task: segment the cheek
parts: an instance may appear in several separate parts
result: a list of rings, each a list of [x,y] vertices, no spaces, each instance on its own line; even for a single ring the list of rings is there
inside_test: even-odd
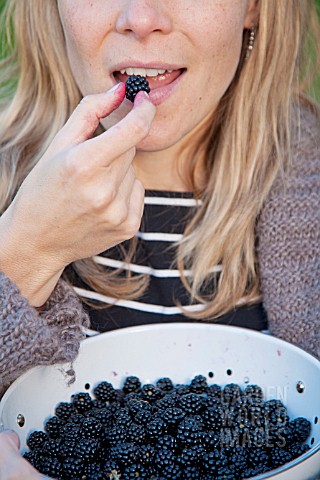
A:
[[[205,37],[203,41],[203,50],[204,54],[201,58],[203,68],[207,68],[210,75],[210,79],[214,84],[218,82],[225,83],[227,87],[233,78],[239,62],[242,47],[243,29],[242,22],[236,19],[227,17],[216,21],[213,26],[204,32]]]
[[[95,62],[94,57],[100,43],[102,33],[99,29],[99,23],[95,21],[96,17],[92,9],[85,8],[80,8],[71,1],[70,4],[66,2],[60,2],[64,5],[60,7],[60,16],[65,38],[67,52],[69,63],[75,79],[80,89],[84,95],[90,93],[90,86],[87,85],[90,80],[92,70],[92,66]]]

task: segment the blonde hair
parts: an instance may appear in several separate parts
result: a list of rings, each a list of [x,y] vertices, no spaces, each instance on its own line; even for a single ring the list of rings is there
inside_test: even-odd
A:
[[[318,68],[316,50],[319,43],[319,27],[314,0],[260,0],[260,11],[254,48],[249,60],[245,61],[249,32],[244,32],[242,53],[237,73],[195,148],[190,154],[188,177],[195,195],[203,200],[188,226],[178,248],[177,261],[183,281],[194,299],[205,302],[205,309],[199,313],[185,312],[189,316],[200,319],[213,318],[226,312],[236,305],[255,302],[260,296],[259,275],[255,249],[255,230],[259,214],[275,179],[290,163],[291,132],[299,109],[293,107],[303,99],[312,66]],[[2,22],[6,21],[10,54],[1,63],[0,97],[2,101],[2,112],[0,118],[1,145],[0,150],[0,213],[8,207],[24,178],[41,157],[54,136],[68,118],[80,99],[80,95],[69,68],[56,2],[52,0],[11,0],[7,5]],[[116,297],[136,298],[144,291],[148,283],[148,277],[120,276],[119,271],[111,272],[102,269],[89,258],[74,263],[74,268],[91,287],[103,293]],[[223,264],[223,270],[210,296],[202,297],[203,285],[215,285],[211,266]],[[202,185],[197,182],[195,172],[200,163],[208,183]],[[134,238],[124,254],[128,262],[132,257],[136,242]],[[187,268],[194,272],[191,280],[184,277],[182,271]],[[311,59],[306,50],[306,44],[312,44],[314,54]],[[15,85],[12,78],[18,79]]]

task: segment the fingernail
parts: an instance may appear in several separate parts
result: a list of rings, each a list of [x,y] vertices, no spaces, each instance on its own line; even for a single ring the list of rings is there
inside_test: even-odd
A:
[[[149,95],[144,91],[139,91],[135,98],[134,103],[134,105],[138,105],[142,103],[146,100],[149,100],[150,102]]]
[[[109,88],[109,92],[113,92],[120,88],[122,85],[122,83],[118,83],[115,85],[110,89]]]

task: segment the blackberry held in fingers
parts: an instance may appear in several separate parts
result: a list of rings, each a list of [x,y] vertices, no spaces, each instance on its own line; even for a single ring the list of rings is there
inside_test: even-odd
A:
[[[149,84],[146,78],[140,75],[130,75],[127,80],[126,83],[126,98],[132,102],[134,102],[134,100],[136,96],[139,91],[144,91],[149,94],[150,90]]]

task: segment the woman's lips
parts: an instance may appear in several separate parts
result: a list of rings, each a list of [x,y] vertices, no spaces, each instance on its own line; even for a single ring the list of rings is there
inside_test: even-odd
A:
[[[162,104],[166,100],[173,94],[184,75],[187,69],[183,68],[181,69],[177,69],[170,72],[166,71],[164,74],[160,74],[156,77],[147,76],[146,78],[148,81],[151,90],[149,96],[150,99],[155,106]],[[126,82],[129,76],[128,74],[123,74],[119,71],[115,71],[113,74],[114,78],[117,82]]]
[[[183,69],[175,70],[171,72],[166,71],[164,74],[160,74],[155,77],[147,76],[146,78],[149,84],[151,91],[155,90],[159,88],[164,87],[170,84],[176,80],[182,73]],[[128,79],[129,75],[125,74],[121,74],[121,72],[118,71],[114,72],[114,76],[117,81],[126,83],[127,79]]]

